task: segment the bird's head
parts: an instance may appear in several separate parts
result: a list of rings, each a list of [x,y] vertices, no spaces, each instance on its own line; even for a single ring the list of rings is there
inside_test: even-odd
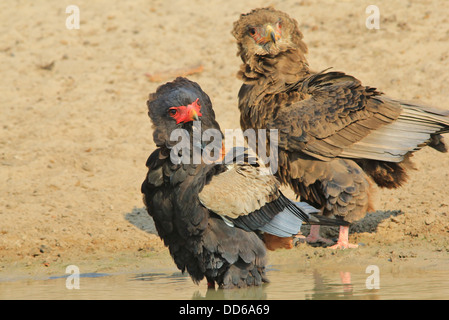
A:
[[[302,40],[303,36],[298,27],[297,22],[286,14],[271,7],[255,9],[248,13],[240,16],[239,20],[234,23],[232,34],[236,38],[239,49],[238,53],[244,61],[254,55],[261,56],[265,56],[269,55],[273,56],[291,49],[300,49],[304,55],[307,51],[307,47]]]
[[[196,100],[186,106],[182,105],[183,106],[174,106],[169,108],[168,111],[169,116],[173,118],[176,122],[176,124],[185,124],[194,121],[199,121],[201,116],[202,116],[201,111],[201,106],[198,97]]]
[[[176,80],[167,83],[158,87],[155,93],[150,94],[147,104],[149,112],[148,113],[153,124],[154,129],[153,138],[157,146],[173,144],[170,141],[170,136],[174,129],[184,129],[191,133],[194,129],[193,125],[195,121],[201,121],[202,131],[209,128],[221,129],[215,120],[215,116],[210,99],[206,93],[202,90],[198,84],[182,77],[178,77]]]

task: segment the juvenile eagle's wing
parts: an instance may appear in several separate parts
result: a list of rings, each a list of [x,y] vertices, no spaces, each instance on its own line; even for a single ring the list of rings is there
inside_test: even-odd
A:
[[[300,152],[317,159],[327,161],[337,157],[357,159],[368,159],[392,162],[400,162],[408,152],[414,151],[428,144],[432,146],[432,141],[436,135],[446,132],[449,128],[449,113],[393,100],[383,96],[373,88],[362,86],[358,80],[351,76],[338,72],[315,74],[299,84],[293,86],[288,90],[297,90],[305,95],[307,99],[288,105],[284,105],[275,118],[267,125],[268,129],[279,129],[279,147],[287,151]]]

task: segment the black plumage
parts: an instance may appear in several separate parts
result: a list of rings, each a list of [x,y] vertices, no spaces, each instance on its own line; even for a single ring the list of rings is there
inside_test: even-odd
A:
[[[148,213],[152,216],[159,235],[169,249],[170,253],[179,269],[190,274],[194,282],[199,282],[205,277],[209,284],[217,284],[223,288],[242,287],[261,284],[268,281],[265,270],[267,261],[266,253],[267,245],[266,236],[270,233],[290,239],[300,230],[302,222],[318,224],[338,225],[342,222],[331,219],[317,218],[310,214],[319,211],[305,204],[291,202],[280,193],[278,180],[270,175],[260,176],[258,165],[245,162],[237,164],[218,161],[216,163],[174,162],[170,156],[176,144],[169,138],[174,129],[182,129],[193,135],[195,118],[202,122],[201,130],[215,129],[222,134],[216,120],[210,99],[197,84],[184,78],[179,78],[160,87],[150,97],[148,103],[149,115],[153,123],[154,137],[157,147],[147,160],[148,173],[141,187]],[[203,152],[204,145],[192,143],[193,151]]]

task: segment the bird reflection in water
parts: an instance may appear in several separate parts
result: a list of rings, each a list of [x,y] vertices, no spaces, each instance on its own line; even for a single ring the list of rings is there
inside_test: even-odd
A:
[[[197,290],[192,295],[192,300],[299,300],[357,300],[361,299],[366,300],[377,300],[381,298],[379,290],[370,290],[366,288],[365,281],[365,273],[361,274],[345,270],[313,270],[293,272],[283,272],[278,269],[271,269],[270,276],[272,282],[259,286],[237,289],[214,289],[208,288],[206,292]]]

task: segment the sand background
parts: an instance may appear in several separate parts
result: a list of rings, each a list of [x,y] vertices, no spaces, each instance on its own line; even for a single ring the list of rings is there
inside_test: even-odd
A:
[[[237,93],[241,84],[235,76],[240,64],[231,30],[239,15],[256,7],[272,5],[297,19],[309,48],[308,60],[313,69],[320,70],[330,67],[351,74],[395,98],[412,100],[449,110],[449,8],[446,1],[333,1],[329,0],[275,1],[133,1],[72,1],[1,1],[0,9],[0,277],[63,273],[68,264],[79,265],[82,272],[142,269],[172,263],[143,209],[140,185],[146,174],[145,161],[154,148],[151,126],[145,104],[148,94],[173,77],[177,70],[202,65],[202,71],[188,77],[200,84],[212,99],[221,128],[238,128]],[[376,264],[416,269],[449,269],[449,155],[426,149],[415,154],[414,161],[420,170],[410,173],[410,182],[399,190],[377,190],[375,224],[360,225],[350,237],[350,241],[364,244],[359,249],[335,252],[302,244],[290,251],[271,253],[272,263],[294,259],[300,263],[327,265],[353,264],[358,265]],[[380,30],[370,30],[365,27],[366,7],[374,3],[380,8]],[[73,4],[80,8],[80,30],[66,29],[66,7]],[[169,78],[152,83],[145,74],[168,74]]]

